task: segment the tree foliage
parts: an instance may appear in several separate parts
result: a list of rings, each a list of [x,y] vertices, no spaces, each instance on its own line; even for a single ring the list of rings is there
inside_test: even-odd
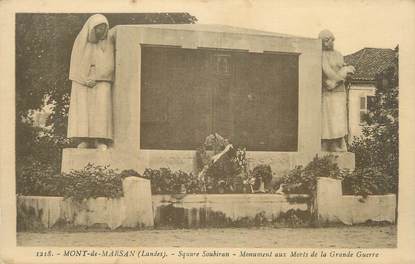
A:
[[[312,196],[314,195],[317,187],[317,177],[326,177],[336,179],[342,179],[343,173],[340,169],[335,161],[336,157],[332,155],[327,155],[322,157],[315,156],[312,161],[305,166],[297,166],[293,169],[289,171],[287,175],[284,176],[283,181],[285,185],[284,192],[289,193],[295,193],[308,194]]]
[[[350,150],[356,154],[356,172],[363,172],[369,167],[372,171],[371,175],[382,175],[387,178],[383,181],[387,182],[389,192],[396,192],[398,185],[399,163],[399,108],[398,99],[399,91],[398,56],[397,54],[395,65],[376,75],[376,91],[373,105],[365,119],[366,125],[364,126],[362,136],[354,140]],[[398,53],[398,47],[395,51]]]

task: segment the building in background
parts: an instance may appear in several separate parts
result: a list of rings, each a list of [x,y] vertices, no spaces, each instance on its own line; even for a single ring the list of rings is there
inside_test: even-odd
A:
[[[362,126],[364,123],[364,116],[370,108],[371,102],[375,94],[375,78],[377,74],[392,66],[393,67],[395,63],[396,52],[392,49],[368,48],[364,48],[354,53],[346,56],[345,57],[345,64],[352,65],[356,68],[356,71],[352,78],[349,96],[349,120],[351,136],[356,137],[360,136],[362,132]]]

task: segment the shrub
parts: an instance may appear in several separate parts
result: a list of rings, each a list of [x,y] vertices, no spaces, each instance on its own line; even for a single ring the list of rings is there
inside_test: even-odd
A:
[[[61,167],[61,151],[62,147],[70,145],[69,141],[62,137],[54,136],[49,130],[42,128],[32,127],[30,123],[17,123],[16,132],[16,137],[26,138],[21,142],[16,142],[16,193],[24,195],[45,195],[52,196],[56,195],[56,190],[53,190],[52,186],[60,175]]]
[[[179,170],[180,171],[172,172],[169,168],[151,169],[147,168],[143,173],[143,177],[151,180],[151,184],[152,194],[166,194],[189,193],[202,193],[202,182],[196,176],[191,173],[189,174]]]
[[[120,174],[115,170],[109,168],[109,166],[96,166],[89,163],[86,167],[80,170],[73,170],[68,173],[63,173],[59,182],[62,184],[62,193],[65,198],[71,197],[75,200],[82,201],[83,199],[100,197],[117,198],[123,196],[122,187],[122,179]]]
[[[283,182],[286,186],[283,192],[290,193],[302,193],[312,195],[314,195],[316,188],[317,177],[328,177],[342,180],[342,184],[343,194],[350,195],[360,195],[364,196],[371,195],[381,195],[390,193],[397,188],[395,178],[388,177],[383,171],[376,168],[367,167],[365,168],[357,168],[352,172],[345,169],[339,169],[337,165],[334,161],[335,156],[330,155],[320,158],[316,156],[308,165],[303,168],[302,166],[298,166],[292,170],[283,178]]]
[[[353,172],[345,175],[342,184],[343,194],[350,195],[360,195],[364,196],[371,195],[382,195],[393,192],[391,190],[397,189],[397,182],[392,178],[387,176],[381,171],[375,168],[358,168]]]
[[[61,196],[79,201],[84,199],[100,197],[117,198],[123,196],[122,187],[122,179],[128,176],[134,176],[141,177],[138,173],[133,170],[125,170],[120,173],[116,170],[112,169],[108,166],[100,166],[89,164],[82,169],[78,170],[73,170],[68,173],[56,174],[53,168],[42,163],[34,161],[32,167],[24,167],[20,168],[20,173],[17,179],[17,194],[29,196]]]
[[[335,157],[331,155],[321,157],[315,156],[312,161],[305,166],[298,166],[289,172],[283,179],[284,184],[293,187],[290,189],[286,189],[285,192],[290,193],[301,193],[306,194],[313,195],[316,189],[317,177],[325,177],[336,178],[341,179],[344,172],[340,170],[338,166],[334,161]]]
[[[189,194],[214,193],[244,193],[248,192],[249,184],[241,174],[221,174],[218,172],[226,172],[226,165],[223,164],[215,166],[206,178],[208,180],[204,183],[199,177],[191,173],[187,173],[179,170],[174,172],[169,168],[151,169],[147,168],[142,176],[134,170],[123,170],[120,174],[117,170],[112,169],[108,166],[98,166],[90,164],[79,170],[73,170],[68,173],[54,174],[52,168],[43,168],[44,164],[34,163],[32,168],[27,168],[22,171],[17,190],[17,194],[29,196],[61,196],[80,201],[84,199],[100,197],[117,198],[123,196],[122,187],[122,181],[125,177],[132,176],[145,178],[151,180],[151,186],[152,194],[178,194],[185,193]],[[253,169],[258,177],[270,177],[271,173],[270,168],[264,165],[261,165]],[[205,185],[209,186],[206,192]],[[214,175],[210,173],[219,173]]]
[[[19,167],[16,173],[16,194],[20,195],[33,196],[60,196],[61,192],[61,188],[59,188],[60,175],[55,173],[55,169],[50,165],[29,158],[25,161],[25,165]]]
[[[130,176],[134,176],[141,177],[141,175],[137,172],[134,170],[130,169],[128,170],[124,170],[120,173],[120,177],[123,179]]]
[[[169,168],[151,169],[146,169],[144,172],[143,177],[151,180],[152,194],[174,194],[185,193],[189,194],[214,193],[244,193],[248,192],[249,186],[246,177],[253,179],[253,175],[245,176],[242,174],[237,174],[232,166],[229,165],[229,160],[224,159],[224,162],[218,162],[208,170],[204,182],[195,175],[191,173],[187,173],[180,171],[172,172]],[[262,177],[268,181],[272,178],[272,172],[269,165],[258,165],[254,170],[256,177]]]

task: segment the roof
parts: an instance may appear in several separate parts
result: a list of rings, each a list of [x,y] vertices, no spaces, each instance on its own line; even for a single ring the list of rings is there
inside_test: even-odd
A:
[[[356,71],[352,78],[353,81],[374,81],[377,74],[395,65],[395,51],[392,49],[370,48],[364,48],[354,53],[344,57],[346,64],[353,65],[356,69]]]
[[[134,27],[142,27],[153,28],[166,29],[177,30],[200,31],[210,32],[229,33],[242,34],[255,35],[268,36],[290,38],[301,38],[312,39],[310,38],[286,34],[272,32],[253,29],[216,24],[148,24],[144,25],[142,24],[140,25],[123,25],[121,26]]]

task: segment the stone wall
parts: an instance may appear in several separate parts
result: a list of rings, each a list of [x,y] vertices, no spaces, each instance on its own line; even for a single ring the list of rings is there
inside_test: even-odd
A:
[[[18,228],[24,229],[28,229],[36,227],[41,228],[52,228],[59,225],[68,226],[84,226],[88,227],[95,226],[104,226],[113,229],[120,227],[150,227],[154,225],[151,198],[151,189],[149,180],[136,177],[126,177],[123,182],[124,197],[114,199],[101,197],[88,199],[81,202],[77,202],[70,199],[65,199],[62,197],[20,196],[17,198],[18,224]]]
[[[192,194],[190,195],[153,195],[153,201],[154,221],[156,226],[160,226],[183,227],[187,228],[192,227],[223,227],[232,226],[259,225],[274,222],[278,222],[281,215],[290,211],[308,212],[308,207],[307,203],[310,198],[306,195],[255,194]]]
[[[342,184],[340,180],[325,178],[319,178],[317,184],[316,208],[318,213],[318,221],[320,224],[335,223],[341,223],[349,225],[364,223],[370,221],[395,223],[396,219],[396,194],[380,195],[370,195],[367,197],[347,195],[342,195]]]
[[[58,227],[59,225],[70,226],[104,226],[113,229],[120,227],[138,228],[143,227],[197,228],[202,227],[257,226],[265,224],[278,224],[288,220],[290,224],[298,220],[303,223],[310,223],[314,220],[310,211],[310,197],[306,195],[254,194],[201,194],[151,195],[150,184],[148,180],[130,176],[123,181],[124,197],[116,199],[100,198],[90,199],[80,203],[60,197],[49,197],[19,196],[17,200],[18,222],[18,227],[28,223],[29,229]],[[317,195],[315,201],[315,209],[318,222],[322,225],[340,223],[350,225],[364,223],[370,221],[395,223],[396,215],[396,198],[395,194],[369,196],[365,198],[358,196],[342,195],[341,181],[328,178],[318,178]]]
[[[279,221],[280,216],[290,211],[307,215],[309,196],[304,195],[254,194],[200,194],[178,195],[153,195],[151,199],[153,208],[149,208],[143,196],[132,197],[128,192],[124,197],[116,199],[102,198],[89,199],[79,204],[63,197],[47,197],[25,196],[18,197],[17,208],[19,217],[18,222],[31,221],[28,229],[39,228],[55,228],[72,226],[84,226],[88,227],[95,226],[113,229],[120,227],[130,227],[134,228],[155,226],[160,227],[183,228],[218,227],[251,225],[259,225]]]

